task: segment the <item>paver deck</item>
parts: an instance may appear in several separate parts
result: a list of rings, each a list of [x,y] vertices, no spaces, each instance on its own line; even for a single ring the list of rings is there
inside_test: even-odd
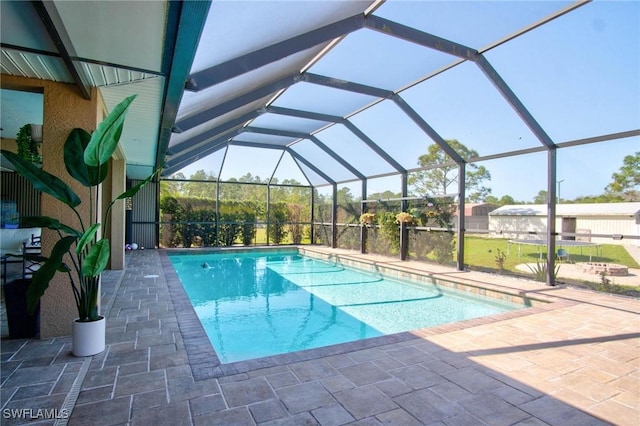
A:
[[[107,316],[107,350],[93,357],[77,358],[70,356],[70,338],[2,341],[2,424],[136,425],[297,425],[386,424],[555,425],[640,425],[640,300],[568,288],[548,287],[529,281],[473,272],[460,272],[445,268],[366,255],[367,260],[431,273],[530,296],[550,298],[554,303],[486,318],[346,344],[221,366],[163,251],[147,250],[127,254],[127,270],[106,272],[103,286],[103,311]],[[322,252],[359,258],[358,253],[318,248]]]

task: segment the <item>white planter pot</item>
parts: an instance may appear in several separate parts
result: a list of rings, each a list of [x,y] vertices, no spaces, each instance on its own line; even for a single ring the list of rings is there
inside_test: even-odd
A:
[[[42,131],[43,125],[41,124],[31,124],[31,137],[33,141],[38,142],[42,142]]]
[[[72,345],[72,352],[74,356],[91,356],[102,352],[105,348],[106,322],[105,318],[103,316],[100,320],[89,322],[80,322],[76,319],[73,324]]]

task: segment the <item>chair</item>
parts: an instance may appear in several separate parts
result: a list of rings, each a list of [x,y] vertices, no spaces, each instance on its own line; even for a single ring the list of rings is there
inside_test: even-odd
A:
[[[557,252],[557,258],[561,261],[566,261],[567,263],[571,263],[571,259],[569,253],[564,249],[560,248]]]
[[[41,237],[39,236],[32,235],[30,240],[24,242],[22,259],[23,263],[22,274],[22,279],[27,279],[32,278],[32,275],[40,268],[42,261],[41,256]]]

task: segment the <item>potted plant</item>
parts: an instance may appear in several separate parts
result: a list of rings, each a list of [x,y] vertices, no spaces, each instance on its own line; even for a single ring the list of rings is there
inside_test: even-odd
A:
[[[407,224],[412,222],[414,218],[410,213],[405,212],[401,212],[396,215],[396,222],[400,224]]]
[[[366,212],[361,214],[360,219],[360,223],[365,226],[373,224],[375,218],[375,214]]]
[[[38,165],[42,163],[42,158],[39,151],[39,144],[32,136],[32,125],[26,124],[20,128],[16,137],[16,143],[19,156],[25,160]]]
[[[64,147],[64,160],[67,171],[72,177],[88,189],[90,204],[89,222],[82,218],[77,208],[83,202],[63,181],[16,154],[3,150],[2,154],[15,166],[16,171],[32,183],[36,189],[50,195],[67,205],[80,224],[80,229],[74,229],[51,217],[41,216],[23,218],[29,226],[43,227],[56,231],[59,238],[48,257],[41,256],[42,266],[35,272],[27,293],[29,312],[33,312],[56,272],[60,271],[68,275],[79,317],[73,323],[73,354],[77,356],[87,356],[102,352],[105,347],[105,318],[99,314],[98,301],[101,274],[108,264],[110,257],[109,240],[101,237],[105,232],[94,209],[98,204],[98,186],[106,179],[109,166],[108,162],[118,145],[127,111],[136,94],[121,101],[98,126],[95,132],[91,134],[82,129],[73,129],[66,140]],[[107,221],[114,202],[134,196],[155,174],[113,199],[106,210],[103,222]]]

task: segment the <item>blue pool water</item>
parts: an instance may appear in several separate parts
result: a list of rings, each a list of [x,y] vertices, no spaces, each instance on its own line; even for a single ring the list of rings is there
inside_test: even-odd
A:
[[[379,274],[348,268],[341,265],[301,256],[296,253],[258,253],[222,253],[195,255],[171,255],[170,259],[221,362],[226,363],[341,343],[484,316],[516,309],[522,306],[476,299],[431,285],[415,284],[383,277]]]

